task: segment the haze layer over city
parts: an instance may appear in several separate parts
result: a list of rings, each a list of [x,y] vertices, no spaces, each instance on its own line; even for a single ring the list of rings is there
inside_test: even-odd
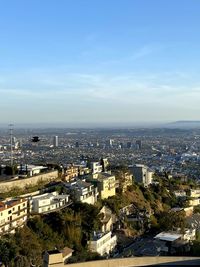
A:
[[[185,0],[114,0],[42,0],[3,1],[0,5],[0,165],[0,267],[108,267],[176,265],[200,265],[200,97],[200,37],[199,33],[200,17],[200,2]]]

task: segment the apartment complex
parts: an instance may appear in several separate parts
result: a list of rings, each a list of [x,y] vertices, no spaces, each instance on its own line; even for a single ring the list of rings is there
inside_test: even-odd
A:
[[[69,193],[74,200],[79,201],[83,203],[93,204],[96,203],[98,195],[98,191],[96,187],[95,188],[93,184],[83,181],[85,180],[81,180],[77,179],[67,183],[65,183],[65,187],[67,188]]]
[[[72,180],[73,178],[78,177],[79,173],[79,167],[72,164],[68,165],[66,170],[65,171],[65,180],[68,181]]]
[[[99,173],[103,171],[103,166],[98,162],[92,162],[91,165],[92,173],[94,174]]]
[[[8,233],[14,233],[16,228],[21,227],[24,225],[27,220],[27,200],[22,198],[18,198],[20,199],[15,199],[7,201],[4,201],[0,202],[0,235]]]
[[[95,185],[96,188],[97,186],[99,193],[99,197],[102,199],[109,198],[107,197],[115,196],[116,192],[116,184],[115,175],[113,175],[109,173],[101,172],[103,173],[97,173],[87,176],[86,179],[88,181]]]
[[[69,195],[64,194],[60,195],[59,196],[58,192],[54,192],[50,193],[46,193],[44,194],[31,197],[29,201],[30,208],[30,212],[32,213],[36,213],[40,214],[43,213],[47,213],[55,211],[65,207],[69,205]]]

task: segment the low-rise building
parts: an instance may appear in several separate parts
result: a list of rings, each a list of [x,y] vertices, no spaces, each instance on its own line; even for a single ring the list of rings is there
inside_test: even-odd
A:
[[[92,184],[84,181],[84,180],[77,179],[70,182],[64,184],[72,198],[73,199],[76,201],[79,201],[83,203],[93,204],[96,203],[98,195],[98,191],[96,187]]]
[[[177,198],[186,198],[187,195],[186,194],[185,190],[178,190],[174,191],[174,193]]]
[[[94,234],[91,240],[89,241],[88,242],[89,249],[93,252],[97,252],[98,253],[102,256],[105,255],[109,255],[115,248],[117,244],[117,239],[116,235],[112,235],[112,233],[110,232],[106,233],[94,233]]]
[[[196,230],[194,229],[185,229],[183,234],[182,234],[179,228],[177,231],[166,232],[162,232],[155,236],[155,239],[160,241],[162,242],[161,251],[170,254],[176,253],[175,252],[177,248],[186,246],[189,242],[195,240],[196,236]],[[186,248],[187,250],[187,247]]]
[[[63,267],[64,265],[62,252],[59,252],[61,251],[55,249],[55,250],[50,251],[46,251],[43,258],[43,267]]]
[[[95,185],[94,186],[98,188],[99,193],[99,197],[102,199],[104,199],[110,197],[115,196],[116,192],[116,184],[115,175],[109,174],[111,173],[107,173],[103,172],[105,173],[98,173],[91,175],[87,176],[86,179],[88,181]]]
[[[173,212],[185,212],[185,216],[188,217],[193,215],[193,211],[194,209],[191,205],[191,207],[182,208],[178,207],[175,207],[170,210]]]
[[[134,177],[136,182],[141,183],[145,186],[149,186],[152,182],[153,178],[152,179],[153,173],[146,165],[140,164],[135,164],[137,165],[129,166],[130,171],[132,172],[133,176]]]
[[[200,198],[200,189],[190,189],[189,194],[190,197],[195,198]]]
[[[65,180],[68,181],[69,181],[77,177],[78,177],[79,173],[79,168],[76,166],[72,164],[71,164],[69,165],[68,165],[66,170],[65,171]]]
[[[193,206],[192,207],[200,205],[200,198],[193,198],[188,200],[189,204],[189,206]]]
[[[109,208],[105,206],[103,206],[99,213],[101,215],[102,215],[100,220],[101,220],[102,225],[101,230],[104,233],[108,233],[106,232],[112,231],[113,227],[113,225],[116,221],[116,217],[115,216]]]
[[[22,175],[26,175],[32,177],[32,176],[40,174],[40,173],[45,171],[49,168],[43,166],[27,165],[29,164],[22,165],[22,164],[17,167],[19,171],[19,174]]]
[[[56,250],[47,251],[44,253],[43,260],[43,267],[63,267],[65,264],[68,258],[70,258],[72,256],[73,250],[70,248],[66,247],[62,250],[60,250],[54,249]]]
[[[29,199],[30,211],[32,213],[36,213],[40,214],[52,212],[63,208],[69,205],[70,203],[69,199],[69,195],[63,195],[65,194],[59,195],[58,192],[53,192],[51,193],[47,193],[40,195],[34,196]]]
[[[18,198],[20,199],[13,199],[8,201],[4,201],[0,202],[0,235],[8,233],[14,233],[16,228],[21,227],[26,223],[27,219],[27,200],[22,198]]]
[[[99,173],[103,171],[103,166],[98,162],[92,162],[91,165],[92,173],[94,174]]]

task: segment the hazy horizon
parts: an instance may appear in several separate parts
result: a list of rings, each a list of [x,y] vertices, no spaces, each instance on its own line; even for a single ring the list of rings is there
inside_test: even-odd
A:
[[[172,121],[168,122],[164,121],[156,122],[133,122],[111,123],[113,122],[107,123],[90,123],[86,122],[82,123],[67,123],[63,122],[41,123],[13,123],[12,126],[13,129],[49,129],[57,129],[55,128],[64,129],[117,129],[133,129],[148,128],[152,129],[159,128],[188,128],[186,129],[200,128],[200,120],[198,121],[188,121],[180,120],[178,121]],[[4,123],[0,123],[0,129],[9,129],[11,125]]]
[[[200,111],[199,101],[200,97],[200,44],[199,25],[200,2],[183,0],[170,1],[150,0],[129,0],[109,1],[77,0],[73,1],[33,0],[27,1],[21,0],[10,3],[5,1],[1,3],[0,16],[1,31],[0,54],[0,123],[8,124],[12,121],[14,124],[41,123],[63,122],[73,125],[90,125],[129,124],[170,122],[182,119],[188,120],[198,120]]]

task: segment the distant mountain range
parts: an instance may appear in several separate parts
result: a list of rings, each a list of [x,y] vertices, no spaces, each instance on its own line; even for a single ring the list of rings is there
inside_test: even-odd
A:
[[[200,128],[200,120],[179,120],[181,121],[177,121],[166,124],[166,127],[175,128]]]

